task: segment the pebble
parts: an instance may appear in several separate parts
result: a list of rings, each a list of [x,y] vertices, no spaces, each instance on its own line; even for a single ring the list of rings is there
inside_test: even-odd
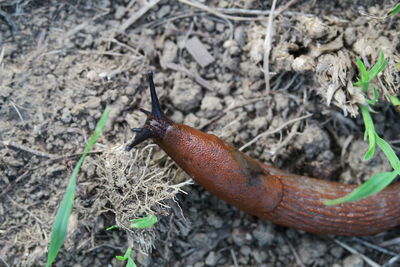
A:
[[[212,117],[218,114],[222,109],[221,99],[217,97],[210,95],[207,94],[203,99],[201,105],[201,111],[202,109],[205,113],[205,117]]]
[[[294,143],[295,148],[303,150],[307,158],[311,159],[319,155],[322,151],[329,150],[330,146],[330,140],[328,134],[318,126],[314,124],[310,124],[304,131],[302,135],[299,135]]]
[[[344,251],[343,248],[337,246],[332,248],[331,247],[330,254],[333,256],[338,259],[340,259],[342,256]]]
[[[364,265],[364,263],[361,257],[357,255],[349,255],[351,256],[346,257],[343,262],[343,267],[363,267]]]
[[[244,27],[240,26],[238,27],[236,27],[234,33],[234,40],[241,46],[239,47],[244,47],[246,43],[246,37],[247,37],[245,32]]]
[[[216,255],[217,254],[213,251],[211,251],[207,256],[205,260],[206,265],[209,266],[216,266],[216,265],[218,258]]]
[[[292,69],[297,72],[301,72],[314,71],[315,67],[315,63],[313,58],[309,56],[305,55],[302,55],[298,57],[294,59],[294,60],[292,63]]]
[[[266,261],[268,257],[267,253],[263,251],[255,249],[251,251],[251,254],[256,262],[259,264],[266,262]]]
[[[235,56],[240,54],[241,50],[239,44],[234,40],[231,39],[224,42],[223,47],[227,50],[230,55]]]
[[[171,92],[171,101],[175,107],[185,112],[185,113],[198,107],[203,97],[202,91],[200,86],[194,83],[188,79],[175,79],[174,82],[173,88]]]
[[[262,222],[257,225],[257,227],[253,230],[252,234],[255,239],[256,239],[259,245],[259,246],[270,245],[271,245],[275,237],[274,232],[275,234],[275,232],[272,225],[271,224],[265,225],[266,224]]]
[[[251,251],[251,248],[248,246],[245,245],[241,247],[240,250],[240,251],[242,254],[248,256],[246,255],[250,255]]]
[[[317,260],[321,258],[325,255],[328,248],[327,247],[326,243],[323,242],[315,239],[304,238],[301,242],[299,248],[298,253],[304,264],[308,265],[313,263]]]
[[[242,246],[249,243],[252,239],[252,237],[250,233],[239,228],[235,228],[232,233],[232,237],[233,241],[236,245],[241,247]]]
[[[61,117],[61,121],[67,124],[71,122],[72,118],[71,113],[69,109],[65,107],[66,108],[63,108]]]
[[[344,32],[344,40],[346,45],[348,46],[352,46],[355,42],[357,39],[356,29],[353,27],[348,27],[350,28],[346,28],[346,30]]]
[[[192,234],[191,242],[198,248],[204,248],[209,246],[210,244],[211,246],[212,241],[208,235],[204,233],[197,233],[193,235]]]
[[[159,19],[163,17],[164,17],[169,14],[171,10],[171,6],[169,5],[164,5],[158,10],[157,14],[157,18],[159,18]]]
[[[208,20],[204,20],[203,24],[207,31],[211,32],[215,30],[215,23],[213,21],[206,19]]]
[[[122,19],[123,15],[124,17],[125,11],[125,7],[123,6],[118,5],[117,7],[116,5],[114,16],[116,20],[118,20]]]
[[[164,64],[174,62],[177,57],[178,49],[178,47],[174,42],[167,40],[164,45],[164,48],[162,54],[161,59]]]
[[[222,227],[223,223],[224,223],[223,219],[219,216],[212,212],[210,212],[207,217],[207,221],[209,225],[215,227],[215,228],[219,228]]]

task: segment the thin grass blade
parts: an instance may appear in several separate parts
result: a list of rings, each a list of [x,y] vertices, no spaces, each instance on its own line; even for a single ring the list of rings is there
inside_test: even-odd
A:
[[[332,200],[325,200],[324,203],[326,205],[335,205],[343,203],[348,202],[356,201],[373,195],[377,193],[383,189],[387,186],[394,180],[397,175],[396,170],[391,172],[387,172],[379,173],[374,175],[367,181],[358,187],[352,192],[344,197]]]
[[[364,156],[364,160],[368,160],[372,158],[374,154],[376,147],[376,134],[374,126],[373,121],[369,112],[368,107],[369,106],[364,105],[360,105],[360,107],[365,127],[365,136],[368,140],[369,144],[369,148],[367,152],[366,152]]]
[[[400,173],[400,161],[396,154],[390,145],[383,139],[377,135],[376,136],[376,142],[377,144],[382,150],[388,159],[393,169]]]
[[[152,215],[151,215],[144,216],[146,217],[130,220],[131,222],[130,227],[132,228],[143,229],[152,227],[154,224],[158,222],[158,218],[156,216]]]
[[[400,10],[400,3],[398,3],[391,11],[389,14],[389,16],[393,16],[397,14]]]
[[[368,73],[369,75],[369,79],[371,80],[379,74],[384,68],[388,62],[386,61],[384,57],[384,53],[382,52],[380,52],[380,56],[376,64],[374,64],[374,65]]]
[[[86,146],[84,151],[78,162],[74,168],[73,172],[70,179],[66,192],[58,210],[53,224],[50,243],[48,251],[48,255],[46,267],[49,267],[55,260],[64,241],[67,231],[69,218],[71,213],[73,204],[74,196],[76,185],[76,179],[80,168],[88,152],[90,151],[100,135],[105,126],[108,117],[109,111],[107,107],[101,117],[96,127],[95,131],[93,135]]]

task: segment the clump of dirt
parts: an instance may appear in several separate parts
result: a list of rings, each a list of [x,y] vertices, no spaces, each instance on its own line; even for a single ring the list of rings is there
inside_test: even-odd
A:
[[[368,69],[378,61],[379,53],[383,52],[388,62],[388,66],[378,77],[380,99],[389,101],[390,97],[398,94],[400,86],[398,63],[398,49],[399,37],[392,29],[398,27],[398,20],[386,17],[388,10],[377,7],[370,6],[368,16],[362,16],[354,19],[353,14],[342,14],[345,16],[329,15],[321,17],[310,14],[295,14],[276,18],[279,22],[276,27],[274,45],[271,52],[272,62],[271,67],[276,74],[285,71],[301,73],[311,72],[316,74],[311,75],[316,83],[314,87],[317,93],[324,98],[328,106],[332,103],[342,109],[345,113],[354,116],[358,114],[358,104],[366,104],[365,97],[372,98],[372,94],[365,95],[353,86],[352,82],[357,74],[355,66],[355,59],[360,58],[365,62]],[[249,31],[249,40],[246,47],[252,61],[256,64],[262,61],[264,52],[265,25],[253,21]]]

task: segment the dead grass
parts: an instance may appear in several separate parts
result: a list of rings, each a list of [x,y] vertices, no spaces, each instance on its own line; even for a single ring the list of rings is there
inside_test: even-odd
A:
[[[156,145],[149,145],[141,149],[136,149],[129,153],[124,150],[124,146],[118,146],[110,149],[101,156],[96,159],[94,163],[97,167],[97,173],[100,184],[99,189],[98,202],[93,204],[93,208],[97,209],[98,213],[109,212],[115,213],[115,224],[125,231],[133,242],[138,245],[141,251],[145,253],[150,252],[152,247],[155,236],[155,229],[140,230],[129,228],[130,220],[141,217],[148,214],[159,216],[169,215],[169,207],[166,203],[166,200],[174,198],[177,193],[183,192],[182,187],[190,183],[190,180],[175,184],[171,182],[176,175],[177,170],[171,167],[172,163],[167,164],[166,168],[160,168],[153,158],[153,150]]]

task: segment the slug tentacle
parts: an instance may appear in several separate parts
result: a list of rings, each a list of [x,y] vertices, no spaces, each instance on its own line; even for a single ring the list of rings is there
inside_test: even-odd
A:
[[[140,108],[139,110],[147,116],[147,119],[144,126],[141,128],[132,128],[131,131],[139,134],[135,138],[125,149],[129,151],[135,146],[150,138],[158,139],[159,138],[163,138],[168,127],[174,123],[171,120],[164,116],[160,106],[159,102],[155,88],[153,78],[153,74],[150,70],[147,75],[151,95],[151,99],[152,111],[150,112],[144,109]]]

